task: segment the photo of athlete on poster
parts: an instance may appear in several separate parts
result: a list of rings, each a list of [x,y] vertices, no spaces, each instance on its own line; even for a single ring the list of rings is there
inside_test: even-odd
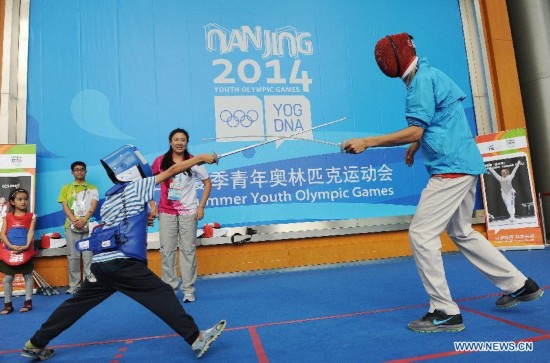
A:
[[[535,211],[534,195],[531,189],[530,174],[526,155],[522,153],[503,155],[485,159],[485,165],[489,173],[482,175],[485,191],[485,201],[488,213],[487,217],[490,228],[507,229],[530,226],[537,226],[537,217]]]

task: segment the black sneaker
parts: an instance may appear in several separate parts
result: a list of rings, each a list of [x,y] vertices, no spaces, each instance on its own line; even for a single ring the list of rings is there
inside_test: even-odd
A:
[[[515,292],[511,294],[504,295],[497,299],[496,303],[497,307],[502,308],[509,308],[514,306],[522,302],[526,302],[534,300],[540,298],[545,292],[530,278],[528,278],[523,287]]]
[[[443,312],[436,309],[434,312],[429,312],[423,317],[408,324],[408,328],[413,331],[426,333],[439,332],[456,332],[464,330],[465,328],[461,314],[453,315],[448,315]]]

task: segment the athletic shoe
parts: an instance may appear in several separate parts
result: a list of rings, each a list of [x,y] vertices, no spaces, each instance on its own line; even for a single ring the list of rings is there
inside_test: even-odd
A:
[[[183,302],[186,303],[190,302],[194,302],[195,301],[195,297],[193,293],[187,293],[185,294],[184,295]]]
[[[93,283],[97,282],[97,280],[94,274],[90,271],[91,272],[86,273],[86,278],[89,282]]]
[[[39,360],[42,361],[46,360],[50,358],[54,355],[54,351],[53,349],[41,348],[36,348],[30,341],[26,341],[25,345],[21,354],[21,356],[35,360]]]
[[[211,328],[203,331],[200,331],[200,335],[192,345],[192,349],[196,355],[197,358],[199,358],[207,351],[209,347],[219,336],[226,326],[226,320],[222,320]]]
[[[71,288],[70,287],[67,291],[66,289],[66,294],[77,294],[75,293],[79,290],[80,286],[76,286]]]
[[[497,307],[502,308],[509,308],[514,306],[522,302],[526,302],[534,300],[540,298],[545,292],[530,278],[528,278],[523,287],[515,292],[511,294],[506,294],[497,299],[496,303]]]
[[[408,324],[408,328],[413,331],[426,333],[437,332],[456,332],[464,330],[465,328],[461,314],[453,315],[448,315],[443,312],[436,309],[434,312],[429,312],[423,317]]]

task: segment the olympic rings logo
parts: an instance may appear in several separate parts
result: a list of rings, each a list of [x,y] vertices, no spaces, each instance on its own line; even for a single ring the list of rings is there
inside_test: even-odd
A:
[[[227,109],[220,112],[219,117],[220,120],[225,123],[230,127],[234,128],[240,125],[246,128],[250,127],[254,122],[258,120],[259,116],[258,112],[252,109],[245,112],[242,110],[236,110],[233,112]]]

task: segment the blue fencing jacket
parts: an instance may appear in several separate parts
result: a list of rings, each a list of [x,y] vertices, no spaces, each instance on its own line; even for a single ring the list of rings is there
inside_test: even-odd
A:
[[[487,172],[481,155],[469,126],[462,102],[466,97],[464,93],[449,77],[439,70],[430,66],[426,58],[425,58],[420,60],[417,72],[407,90],[406,103],[406,118],[409,126],[418,126],[423,128],[424,132],[420,142],[427,170],[430,175],[453,173],[476,175],[483,174]]]

